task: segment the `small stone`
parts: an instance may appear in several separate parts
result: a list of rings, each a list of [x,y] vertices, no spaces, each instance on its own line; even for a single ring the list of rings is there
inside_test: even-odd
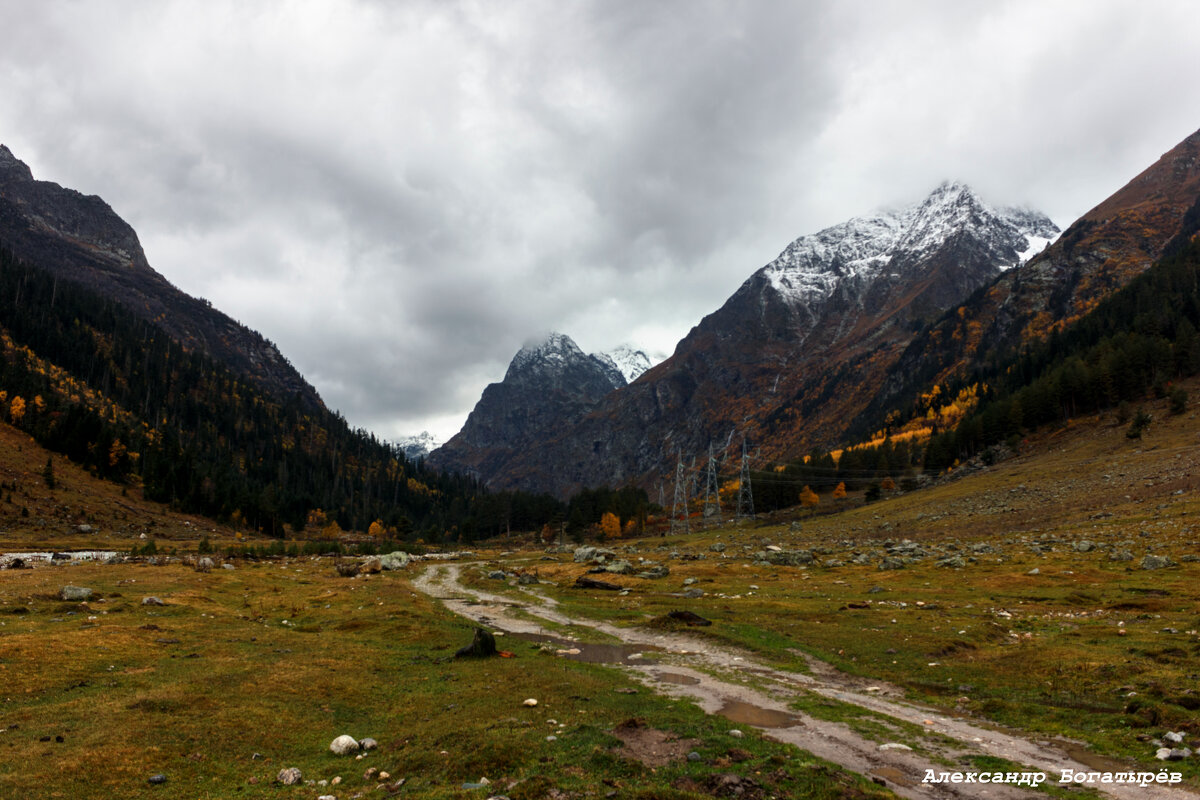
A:
[[[379,776],[379,770],[374,767],[370,767],[364,772],[363,776],[363,780],[368,781],[372,780]]]
[[[382,780],[390,779],[390,773],[385,771],[378,772],[378,777]]]
[[[1173,749],[1164,747],[1162,748],[1158,748],[1156,752],[1156,758],[1159,760],[1169,760]]]
[[[1163,739],[1166,742],[1174,744],[1181,744],[1184,740],[1184,734],[1179,732],[1168,732],[1164,734]]]
[[[544,738],[548,742],[552,742],[557,741],[557,737],[553,735],[550,735]]]
[[[320,795],[317,800],[337,800],[336,796],[332,795]]]
[[[330,751],[337,755],[342,756],[351,754],[359,749],[359,742],[351,736],[343,734],[332,741],[329,747]]]
[[[911,751],[912,748],[901,743],[886,743],[879,746],[878,749],[884,751]]]
[[[141,604],[144,606],[164,606],[165,604],[163,600],[155,596],[147,596],[142,599]]]
[[[300,769],[295,767],[281,769],[277,776],[276,781],[284,785],[298,785],[302,780],[302,773]]]
[[[336,776],[330,781],[330,785],[334,786],[339,785],[342,781],[341,776]]]
[[[165,774],[158,773],[149,777],[148,782],[153,785],[159,785],[167,783],[167,778]]]
[[[733,729],[727,732],[731,737],[739,739],[744,737],[744,733],[740,730],[736,729]]]
[[[375,739],[368,737],[359,741],[360,748],[365,751],[371,751],[377,749],[378,743]]]
[[[527,698],[523,703],[524,706],[529,707],[534,707],[538,705],[538,701],[533,698]]]
[[[699,762],[703,759],[697,751],[692,751],[687,754],[687,760],[694,763]]]
[[[1033,568],[1027,572],[1027,575],[1034,576],[1041,574],[1039,568]]]

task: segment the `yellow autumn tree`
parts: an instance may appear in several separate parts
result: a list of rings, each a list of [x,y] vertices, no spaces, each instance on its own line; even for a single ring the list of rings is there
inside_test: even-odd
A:
[[[801,504],[805,507],[814,507],[819,504],[819,497],[807,484],[803,489],[800,496]]]
[[[386,535],[386,530],[384,525],[381,520],[376,520],[371,523],[368,529],[368,535],[373,539],[377,541],[382,541]]]
[[[14,423],[19,421],[24,417],[26,404],[24,398],[17,396],[12,399],[10,407],[10,417]]]
[[[832,495],[833,499],[837,500],[844,499],[847,494],[846,488],[844,482],[839,482]]]
[[[896,485],[894,481],[891,477],[886,477],[881,483],[881,489],[885,491],[892,491],[896,489]]]
[[[603,536],[607,539],[615,539],[620,537],[621,531],[621,526],[619,518],[614,514],[610,512],[605,512],[601,518],[600,525]]]

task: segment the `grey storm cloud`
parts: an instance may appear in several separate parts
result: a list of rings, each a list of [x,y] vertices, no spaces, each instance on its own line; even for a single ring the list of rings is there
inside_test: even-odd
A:
[[[1065,226],[1199,126],[1200,19],[1190,2],[732,2],[612,0],[483,2],[314,0],[264,2],[0,1],[6,25],[0,35],[0,138],[42,178],[102,196],[138,230],[152,264],[169,279],[267,335],[350,421],[390,438],[428,428],[447,437],[528,336],[551,328],[571,334],[588,351],[627,342],[663,353],[792,239],[876,207],[913,201],[945,178],[963,179],[996,203],[1034,205]]]

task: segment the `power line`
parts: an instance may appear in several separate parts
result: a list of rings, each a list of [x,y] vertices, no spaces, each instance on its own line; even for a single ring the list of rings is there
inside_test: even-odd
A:
[[[710,441],[706,476],[705,481],[705,496],[703,510],[703,517],[707,520],[720,521],[721,517],[717,462]]]
[[[688,511],[685,468],[682,459],[682,452],[680,451],[676,470],[674,494],[671,522],[671,532],[673,536],[680,532],[686,534],[690,533],[689,513]],[[682,508],[682,521],[678,514]]]
[[[750,475],[749,458],[746,440],[743,436],[742,451],[742,458],[736,512],[737,519],[754,518],[754,509]]]

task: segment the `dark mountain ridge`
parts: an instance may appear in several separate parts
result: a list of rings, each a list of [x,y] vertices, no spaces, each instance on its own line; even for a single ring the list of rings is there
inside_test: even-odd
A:
[[[42,268],[59,278],[76,282],[118,302],[189,348],[210,355],[260,386],[281,401],[297,396],[304,405],[315,408],[323,405],[319,395],[269,340],[200,300],[180,291],[149,265],[135,231],[98,196],[85,195],[52,182],[35,180],[28,166],[16,158],[6,146],[0,144],[0,243],[25,263]]]

